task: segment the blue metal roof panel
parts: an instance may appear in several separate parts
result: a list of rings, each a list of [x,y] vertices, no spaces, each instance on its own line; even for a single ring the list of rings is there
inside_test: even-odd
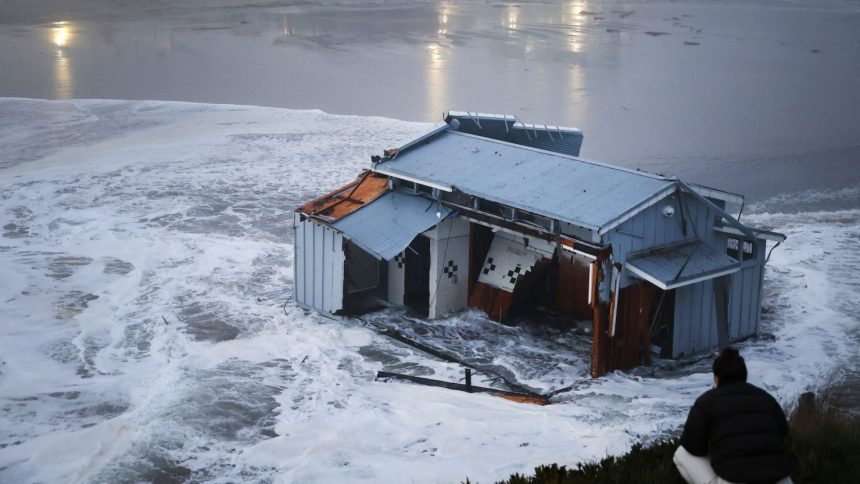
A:
[[[465,193],[592,229],[599,228],[673,184],[673,180],[551,152],[448,130],[436,136],[431,140],[401,152],[395,159],[381,163],[377,169],[395,177],[399,175],[443,185],[450,185]]]
[[[452,211],[445,207],[439,207],[436,203],[424,198],[391,191],[381,196],[372,202],[337,221],[331,226],[363,249],[382,260],[390,260],[403,251],[416,236],[437,224],[442,219],[446,218]],[[437,210],[441,215],[437,218]]]
[[[628,258],[626,266],[631,272],[648,280],[665,289],[678,287],[707,279],[734,272],[740,269],[740,264],[734,259],[703,242],[698,239],[687,243],[675,245],[654,251],[650,251],[638,256]]]

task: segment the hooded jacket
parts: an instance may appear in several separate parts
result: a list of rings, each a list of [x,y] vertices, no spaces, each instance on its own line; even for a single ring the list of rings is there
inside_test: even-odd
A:
[[[779,403],[767,392],[746,382],[733,382],[723,384],[702,394],[696,401],[689,414],[681,439],[681,445],[691,454],[699,456],[709,455],[715,472],[722,478],[729,481],[748,483],[768,483],[775,482],[789,475],[788,459],[783,449],[783,441],[788,431],[786,417]]]

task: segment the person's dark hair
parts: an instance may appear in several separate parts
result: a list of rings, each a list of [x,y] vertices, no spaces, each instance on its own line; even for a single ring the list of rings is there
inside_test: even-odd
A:
[[[722,350],[720,354],[713,362],[713,373],[719,380],[719,385],[734,382],[746,382],[748,374],[744,359],[740,355],[737,349],[731,347],[727,347]]]

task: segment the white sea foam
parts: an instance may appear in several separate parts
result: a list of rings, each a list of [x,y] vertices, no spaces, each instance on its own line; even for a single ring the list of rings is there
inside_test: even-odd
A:
[[[570,464],[625,451],[634,442],[656,438],[679,428],[694,397],[711,386],[708,355],[591,380],[582,379],[547,408],[520,404],[492,397],[403,384],[374,382],[375,372],[384,369],[457,380],[463,370],[381,337],[353,320],[329,321],[292,306],[291,208],[354,177],[371,155],[423,132],[429,125],[383,119],[325,115],[321,112],[157,102],[87,101],[58,102],[0,99],[0,246],[2,318],[0,322],[0,481],[76,482],[196,478],[209,481],[272,480],[282,482],[458,482],[467,477],[485,482],[551,462]],[[817,389],[857,353],[845,334],[857,325],[858,211],[817,214],[756,214],[747,219],[788,233],[789,239],[774,251],[765,281],[763,336],[740,344],[755,383],[764,386],[789,405],[800,392]],[[456,350],[542,391],[570,385],[587,371],[585,335],[571,331],[500,327],[471,311],[435,323],[425,335],[431,343],[459,340]]]

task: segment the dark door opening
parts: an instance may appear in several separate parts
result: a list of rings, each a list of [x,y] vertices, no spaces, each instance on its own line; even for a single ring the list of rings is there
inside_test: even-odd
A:
[[[359,314],[379,309],[384,306],[380,301],[385,299],[387,287],[387,263],[376,258],[350,241],[347,241],[344,246],[345,257],[344,268],[344,314]]]
[[[484,266],[493,238],[493,231],[489,227],[471,222],[470,227],[470,259],[469,282],[469,289],[470,293],[478,279]]]
[[[660,357],[665,358],[671,358],[673,349],[674,316],[675,310],[675,289],[664,291],[659,291],[659,295],[656,296],[655,301],[651,315],[651,322],[649,330],[651,344],[659,347]]]
[[[430,239],[420,234],[410,244],[405,251],[405,282],[404,301],[407,306],[419,312],[425,317],[429,314],[430,272]]]

